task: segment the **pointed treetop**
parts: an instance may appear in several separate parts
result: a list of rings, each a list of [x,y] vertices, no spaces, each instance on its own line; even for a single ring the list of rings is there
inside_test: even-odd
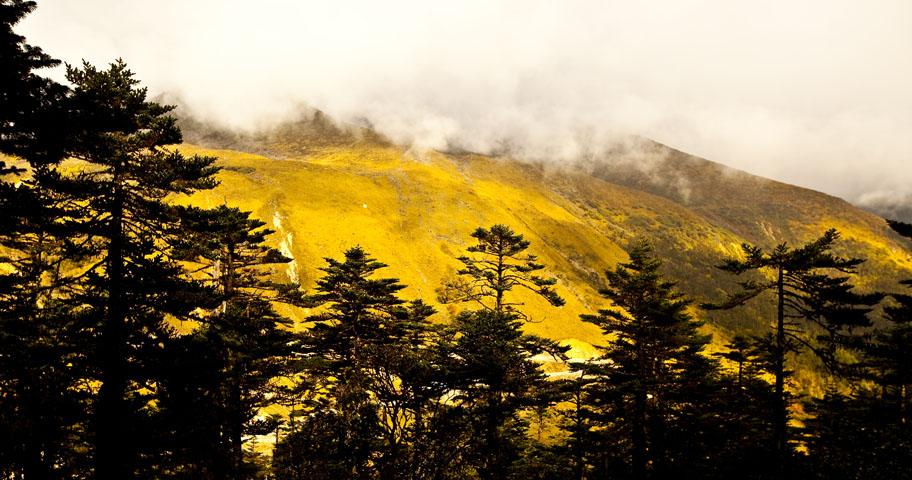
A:
[[[532,273],[544,269],[545,265],[538,263],[535,255],[524,253],[531,243],[520,234],[516,234],[507,226],[497,223],[488,229],[479,227],[470,235],[479,242],[468,247],[467,251],[476,255],[457,257],[464,267],[457,272],[462,278],[447,283],[438,298],[441,303],[466,302],[473,302],[485,309],[497,312],[511,312],[519,316],[525,317],[516,307],[524,305],[520,302],[513,301],[506,295],[518,286],[533,292],[554,306],[561,307],[565,302],[552,288],[558,281],[553,277],[541,277]]]

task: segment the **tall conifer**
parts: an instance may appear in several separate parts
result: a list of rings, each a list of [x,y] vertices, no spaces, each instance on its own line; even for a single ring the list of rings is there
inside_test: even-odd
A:
[[[84,375],[86,351],[80,348],[85,331],[75,305],[64,300],[71,293],[73,264],[81,256],[76,244],[68,242],[74,209],[41,184],[40,180],[56,174],[56,165],[63,157],[67,115],[64,100],[68,92],[66,87],[38,75],[37,71],[60,64],[14,32],[13,27],[36,7],[34,1],[0,0],[0,155],[10,155],[13,159],[0,159],[0,323],[0,477],[24,475],[29,478],[62,478],[85,474],[84,431],[86,396],[80,386]]]
[[[374,278],[375,272],[387,266],[374,259],[359,246],[344,252],[345,261],[327,258],[328,266],[321,269],[326,273],[317,283],[317,293],[305,298],[308,305],[324,311],[310,318],[315,324],[305,336],[303,354],[308,358],[307,367],[318,378],[327,394],[319,401],[313,414],[304,419],[287,438],[277,456],[282,478],[295,478],[306,471],[315,478],[375,478],[399,478],[420,473],[414,468],[421,459],[413,457],[416,434],[423,428],[426,405],[437,401],[442,394],[430,378],[434,369],[426,355],[431,330],[426,318],[435,311],[421,302],[407,303],[396,295],[404,287],[394,278]]]
[[[479,226],[471,235],[478,242],[466,249],[471,255],[457,257],[464,267],[457,272],[460,278],[445,285],[439,299],[442,303],[461,302],[471,302],[482,308],[501,313],[511,311],[514,315],[525,316],[520,309],[515,308],[523,304],[512,298],[507,295],[517,287],[536,293],[554,306],[563,306],[564,300],[552,289],[556,282],[555,278],[538,276],[533,273],[545,269],[545,265],[537,263],[537,256],[525,252],[531,243],[520,234],[515,234],[508,226],[496,224],[488,229]]]
[[[849,277],[864,260],[856,258],[844,258],[831,253],[833,243],[840,237],[836,230],[831,229],[815,240],[796,249],[782,243],[767,253],[757,246],[742,244],[745,260],[727,260],[719,269],[737,275],[753,271],[762,273],[766,277],[741,282],[742,290],[729,296],[719,304],[703,304],[704,309],[725,309],[737,307],[769,291],[776,308],[775,326],[768,354],[771,360],[771,368],[775,378],[775,414],[771,421],[774,434],[771,446],[779,458],[780,474],[787,474],[787,460],[791,452],[788,432],[789,396],[785,386],[789,372],[786,367],[787,355],[806,346],[829,359],[828,351],[823,347],[837,345],[843,333],[852,329],[871,325],[867,315],[883,296],[876,294],[864,295],[854,292]],[[807,336],[807,324],[801,324],[801,320],[815,323],[829,334],[824,337],[835,342],[821,346]]]
[[[95,475],[99,478],[127,478],[142,469],[142,460],[155,457],[148,452],[160,450],[150,416],[153,412],[155,394],[153,362],[175,334],[166,317],[188,318],[198,305],[205,302],[200,283],[189,280],[173,254],[174,243],[183,236],[178,207],[169,204],[169,197],[215,187],[213,157],[187,157],[171,147],[182,139],[169,107],[146,101],[146,92],[121,60],[102,71],[85,62],[81,68],[67,67],[67,79],[75,86],[70,102],[74,127],[67,153],[82,163],[74,172],[44,184],[86,209],[76,229],[83,245],[97,253],[97,261],[84,273],[85,285],[79,298],[96,321],[93,342],[94,366],[92,375],[100,387],[94,406]]]
[[[706,430],[699,423],[712,412],[707,412],[708,399],[714,392],[715,362],[701,354],[710,338],[697,332],[700,324],[686,312],[692,301],[675,290],[675,282],[665,280],[659,271],[662,262],[652,256],[652,248],[647,242],[639,242],[631,249],[629,261],[607,271],[608,287],[600,291],[615,307],[601,310],[598,315],[583,315],[583,319],[597,325],[611,339],[598,358],[585,364],[583,372],[592,382],[587,388],[586,402],[593,421],[604,429],[620,432],[622,440],[618,444],[629,457],[630,472],[634,478],[664,478],[671,475],[694,474],[688,461],[700,462],[700,457],[685,453],[689,447],[698,452],[703,440],[700,433]]]
[[[472,443],[465,453],[466,459],[477,471],[480,478],[506,478],[520,457],[525,439],[526,422],[520,412],[537,407],[545,408],[555,400],[544,387],[547,381],[539,365],[532,357],[546,354],[558,361],[567,349],[550,340],[522,332],[523,321],[528,319],[515,295],[516,287],[530,291],[557,307],[565,303],[553,288],[557,279],[534,274],[546,266],[537,262],[537,257],[526,252],[531,243],[505,225],[497,224],[488,229],[479,227],[470,235],[478,242],[466,248],[469,255],[457,257],[464,267],[458,271],[460,278],[446,285],[440,297],[443,302],[469,302],[482,308],[460,313],[450,327],[452,341],[440,345],[448,359],[449,382],[458,393],[459,405],[467,411],[468,427],[472,433]]]
[[[213,300],[198,329],[181,340],[173,356],[194,361],[195,366],[190,372],[175,363],[170,370],[171,387],[177,391],[169,406],[176,413],[174,430],[184,433],[187,466],[198,474],[206,474],[221,478],[246,478],[253,475],[253,466],[245,457],[244,440],[259,431],[263,423],[254,421],[260,408],[271,404],[269,392],[273,379],[287,373],[291,345],[293,338],[290,321],[276,313],[271,303],[278,299],[277,293],[294,287],[274,283],[272,266],[286,263],[291,260],[264,243],[274,231],[264,228],[265,223],[236,208],[220,206],[210,210],[187,208],[181,212],[181,218],[188,231],[178,244],[179,257],[198,265],[207,275],[207,284],[212,287]],[[199,414],[197,405],[202,402],[212,405],[203,416]]]

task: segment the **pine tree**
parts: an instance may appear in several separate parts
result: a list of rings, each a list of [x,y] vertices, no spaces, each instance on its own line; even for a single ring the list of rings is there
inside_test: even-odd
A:
[[[867,479],[874,478],[907,479],[912,478],[909,466],[912,462],[912,425],[900,422],[895,407],[891,400],[878,397],[874,392],[858,389],[850,396],[843,395],[830,386],[823,398],[810,400],[805,406],[809,417],[804,423],[804,443],[809,451],[805,461],[808,467],[807,472],[802,478],[837,479]]]
[[[439,298],[442,303],[459,302],[473,302],[483,308],[497,312],[511,312],[517,315],[524,316],[521,311],[514,308],[523,304],[507,298],[507,293],[518,287],[531,291],[542,297],[554,306],[562,306],[565,302],[552,288],[556,283],[556,279],[538,276],[532,273],[544,269],[544,265],[536,263],[537,257],[530,254],[523,254],[530,244],[522,235],[516,234],[505,225],[495,224],[490,229],[478,228],[470,235],[479,242],[466,249],[474,256],[462,256],[457,259],[465,265],[457,274],[468,279],[459,279],[446,285]]]
[[[443,439],[436,435],[436,430],[440,424],[437,417],[447,410],[446,398],[450,388],[443,380],[442,359],[436,347],[441,328],[430,323],[429,317],[435,313],[434,309],[419,299],[396,311],[394,342],[376,346],[369,371],[372,393],[378,405],[385,444],[382,458],[378,462],[381,478],[405,478],[422,479],[439,478],[438,465],[430,465],[429,460],[436,458],[445,467],[447,453],[441,451],[441,443],[449,444],[451,439]]]
[[[466,459],[477,471],[481,478],[506,478],[513,464],[519,461],[524,441],[527,422],[520,414],[523,410],[550,404],[553,399],[541,395],[547,380],[539,364],[531,357],[542,354],[550,354],[559,359],[566,349],[549,340],[522,332],[523,321],[514,313],[480,310],[462,312],[451,325],[453,341],[441,346],[445,357],[449,359],[447,382],[457,395],[452,399],[465,411],[472,437],[472,443],[465,453]]]
[[[600,310],[598,315],[583,315],[583,319],[597,325],[611,340],[596,360],[587,363],[582,372],[594,382],[586,388],[586,403],[592,412],[592,420],[606,429],[621,432],[619,446],[628,452],[630,472],[634,478],[664,478],[673,474],[695,473],[687,461],[699,461],[700,457],[687,451],[703,445],[700,422],[714,413],[706,409],[707,397],[714,393],[712,382],[716,367],[714,362],[701,354],[709,338],[698,333],[699,324],[686,311],[692,301],[674,290],[675,282],[665,280],[659,272],[661,262],[652,256],[652,249],[647,242],[639,242],[630,251],[630,260],[606,272],[609,286],[600,292],[615,308]]]
[[[531,243],[505,226],[497,224],[488,229],[479,228],[470,235],[479,242],[467,249],[474,257],[464,256],[457,258],[465,266],[458,273],[467,279],[449,283],[441,296],[441,301],[469,301],[481,306],[480,310],[463,312],[456,317],[450,329],[451,342],[441,343],[444,357],[448,359],[449,384],[458,392],[458,403],[466,412],[473,443],[466,452],[466,459],[476,470],[481,478],[506,478],[515,462],[519,459],[525,440],[526,421],[520,415],[521,411],[552,404],[555,398],[545,394],[546,377],[532,357],[541,354],[549,354],[560,360],[567,349],[549,340],[522,333],[522,323],[526,316],[518,307],[523,304],[508,296],[518,286],[534,292],[555,306],[562,306],[565,301],[551,288],[557,280],[531,274],[544,269],[545,265],[537,264],[535,255],[523,254]]]
[[[895,406],[894,411],[899,412],[902,424],[912,424],[909,411],[912,407],[912,361],[907,354],[912,344],[912,296],[908,293],[891,293],[893,303],[884,309],[886,319],[889,323],[887,328],[877,333],[875,341],[868,344],[868,354],[869,360],[865,365],[881,389],[881,397]],[[888,221],[890,227],[902,236],[912,239],[912,225],[895,221]],[[899,284],[912,288],[912,280],[903,280]]]
[[[83,167],[70,174],[46,179],[44,186],[85,209],[74,231],[82,247],[95,253],[97,260],[82,272],[83,284],[77,298],[93,322],[93,368],[90,379],[100,385],[93,407],[95,474],[98,478],[127,478],[144,469],[143,461],[157,461],[162,439],[151,433],[155,431],[155,363],[175,333],[166,318],[187,319],[198,305],[205,305],[207,292],[200,283],[189,279],[173,254],[176,241],[186,234],[178,216],[179,208],[169,203],[169,197],[215,187],[213,157],[186,157],[166,146],[181,142],[181,136],[168,107],[145,101],[146,93],[123,62],[118,60],[107,70],[99,70],[86,62],[82,68],[67,67],[67,78],[75,87],[68,103],[75,129],[68,141],[67,154],[82,162]]]
[[[85,474],[86,463],[83,446],[86,396],[80,382],[84,375],[86,353],[80,346],[85,330],[74,305],[65,300],[74,277],[69,272],[80,253],[68,240],[71,209],[40,184],[39,179],[54,174],[56,164],[62,159],[67,117],[64,102],[68,88],[34,73],[59,63],[15,33],[13,27],[36,6],[30,1],[0,0],[0,154],[13,156],[13,164],[0,157],[0,273],[0,448],[0,477],[68,478]]]
[[[35,1],[11,0],[0,0],[0,152],[27,160],[33,166],[55,164],[62,158],[65,142],[66,122],[62,101],[68,91],[66,87],[36,74],[36,70],[53,67],[61,63],[46,54],[39,48],[25,43],[25,38],[13,32],[13,27],[24,17],[36,8]],[[22,170],[0,160],[0,176]]]
[[[601,463],[594,458],[600,456],[594,452],[593,446],[598,445],[604,446],[609,435],[605,435],[605,430],[599,430],[591,420],[592,413],[586,404],[586,391],[595,381],[594,377],[587,376],[583,370],[572,372],[573,377],[556,381],[563,394],[563,400],[568,406],[559,410],[560,418],[558,425],[566,434],[566,438],[557,447],[560,456],[568,465],[564,478],[573,478],[579,480],[590,478],[590,473],[594,473],[593,465]],[[595,473],[595,479],[606,475],[606,471],[601,474]],[[577,366],[578,362],[571,364]]]
[[[887,327],[876,334],[874,340],[866,345],[867,360],[863,364],[881,389],[882,400],[894,406],[891,410],[896,412],[901,423],[912,425],[910,414],[912,407],[912,361],[908,354],[912,345],[912,296],[908,293],[891,293],[893,303],[884,308],[885,317],[889,323]],[[912,225],[894,221],[889,221],[890,226],[900,234],[912,240]],[[900,284],[912,289],[912,280],[903,280]]]
[[[173,427],[197,443],[187,445],[189,466],[219,478],[248,478],[255,467],[244,459],[244,438],[263,429],[264,425],[253,420],[260,408],[271,404],[268,390],[274,378],[287,373],[292,337],[289,320],[277,314],[272,305],[279,291],[287,291],[288,287],[274,283],[268,278],[274,273],[270,267],[291,261],[277,250],[265,245],[266,238],[275,231],[263,228],[265,223],[236,208],[221,206],[210,210],[186,208],[181,212],[182,221],[189,231],[178,246],[180,258],[200,265],[197,270],[207,272],[215,301],[196,331],[182,340],[176,355],[193,358],[196,365],[192,372],[186,372],[177,365],[172,369],[172,388],[178,388],[180,393],[169,406],[178,412],[189,409],[187,417],[177,414],[183,423]],[[195,403],[184,397],[188,393],[212,405],[205,415],[193,415]]]
[[[324,356],[334,372],[342,372],[347,375],[358,376],[363,374],[370,347],[394,342],[395,310],[405,303],[395,294],[406,287],[393,278],[370,279],[376,270],[388,266],[373,259],[361,247],[354,247],[344,252],[345,262],[340,262],[331,258],[325,258],[330,266],[320,269],[326,273],[317,283],[317,293],[308,299],[314,307],[327,305],[327,311],[313,318],[316,323],[310,333],[316,349]],[[345,383],[350,378],[340,376],[337,383]]]
[[[87,406],[82,381],[86,373],[88,353],[82,346],[89,331],[77,302],[72,300],[79,262],[86,254],[70,238],[71,216],[76,210],[60,202],[57,197],[30,177],[16,185],[0,181],[0,215],[9,229],[0,233],[0,374],[0,429],[9,433],[9,442],[2,450],[15,453],[13,463],[26,462],[22,467],[29,476],[42,476],[75,474],[72,470],[80,457],[81,445],[85,440],[81,427]],[[52,169],[41,167],[47,173]]]
[[[804,434],[809,453],[810,468],[817,478],[910,478],[908,466],[912,461],[909,438],[912,433],[912,420],[908,417],[911,404],[909,392],[912,387],[912,364],[908,353],[912,343],[912,295],[904,292],[890,294],[893,300],[884,307],[884,322],[875,330],[856,339],[862,357],[843,372],[856,382],[849,397],[830,387],[823,399],[814,399],[806,403],[806,409],[813,417],[805,422]],[[912,238],[912,225],[890,221],[890,226],[903,236]],[[899,283],[908,286],[912,285],[912,281],[906,280]]]
[[[284,447],[276,452],[282,478],[297,478],[295,472],[309,471],[316,478],[374,478],[401,478],[417,460],[410,449],[423,425],[426,406],[440,400],[442,388],[433,381],[435,366],[429,362],[430,325],[427,320],[434,310],[420,301],[407,304],[395,294],[405,287],[393,278],[371,278],[384,264],[373,259],[359,246],[345,252],[344,263],[328,257],[324,275],[317,283],[317,293],[305,299],[311,308],[324,308],[323,312],[309,319],[315,323],[305,337],[303,354],[309,358],[308,367],[327,393],[316,406],[313,414],[304,419],[286,439]],[[321,444],[319,448],[306,448],[312,441]],[[345,432],[340,438],[326,438]]]
[[[867,315],[882,296],[877,294],[863,295],[853,292],[849,276],[863,260],[855,258],[842,258],[831,253],[832,244],[840,237],[832,228],[814,241],[794,249],[783,243],[768,253],[756,246],[742,244],[746,260],[727,260],[719,269],[738,275],[751,271],[758,271],[769,276],[760,280],[741,281],[742,291],[730,295],[720,304],[703,304],[704,309],[727,309],[742,305],[765,292],[771,292],[776,306],[775,331],[771,344],[772,371],[775,377],[776,409],[771,422],[774,429],[772,448],[777,454],[781,474],[786,474],[786,462],[790,452],[788,430],[788,414],[789,397],[785,387],[788,371],[785,366],[787,355],[807,346],[827,359],[831,358],[826,349],[806,338],[807,326],[797,321],[804,320],[814,322],[828,333],[829,346],[836,345],[844,331],[871,325]],[[831,276],[829,272],[847,275]]]
[[[716,475],[723,479],[741,475],[747,478],[778,478],[775,462],[775,456],[771,455],[769,440],[772,436],[771,424],[768,419],[772,417],[776,404],[773,385],[763,378],[771,373],[773,367],[772,354],[774,341],[772,335],[757,337],[748,337],[737,335],[725,346],[728,350],[713,355],[730,361],[729,368],[723,372],[720,379],[721,389],[714,403],[719,431],[725,433],[713,456]]]

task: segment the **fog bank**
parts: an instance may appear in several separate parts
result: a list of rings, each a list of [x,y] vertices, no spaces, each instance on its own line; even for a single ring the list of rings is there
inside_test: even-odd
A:
[[[531,159],[570,159],[620,133],[647,136],[678,149],[763,176],[828,192],[852,201],[898,209],[912,197],[912,35],[912,3],[905,1],[701,2],[402,2],[164,1],[139,3],[108,0],[44,0],[17,30],[53,56],[75,64],[83,58],[100,65],[122,56],[152,93],[169,92],[186,100],[186,107],[206,120],[237,128],[252,128],[289,117],[303,101],[343,120],[365,122],[397,141],[432,148],[456,147],[485,152],[508,147]]]

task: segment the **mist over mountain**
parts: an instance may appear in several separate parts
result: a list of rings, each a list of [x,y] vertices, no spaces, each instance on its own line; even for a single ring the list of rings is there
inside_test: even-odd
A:
[[[677,201],[690,202],[691,182],[697,181],[679,165],[687,155],[641,136],[616,132],[581,132],[569,142],[556,137],[550,142],[539,138],[525,145],[516,139],[504,138],[492,145],[462,141],[458,138],[448,138],[436,149],[448,152],[471,152],[498,157],[506,157],[557,167],[580,168],[604,177],[610,176],[612,181],[670,195]],[[367,117],[353,118],[348,122],[338,120],[305,103],[299,103],[293,113],[255,127],[231,127],[199,117],[181,97],[167,93],[156,96],[156,101],[178,105],[177,113],[187,142],[219,148],[283,156],[279,150],[270,150],[266,147],[283,135],[303,135],[309,145],[328,144],[334,142],[375,142],[397,144],[407,149],[434,150],[431,146],[418,142],[413,138],[391,138],[379,130]],[[912,195],[898,190],[877,190],[862,195],[851,202],[863,209],[885,218],[912,222]],[[751,175],[736,169],[704,160],[701,165],[715,164],[714,171],[725,172],[727,178],[738,177],[764,181],[763,177]],[[714,191],[704,184],[704,192]],[[669,156],[677,157],[675,161],[668,161]],[[698,194],[696,201],[704,194]]]
[[[877,192],[873,192],[862,195],[855,203],[862,208],[888,219],[897,220],[907,223],[912,223],[912,194],[892,191],[881,191]]]
[[[814,0],[792,4],[738,4],[717,0],[688,5],[677,2],[572,2],[566,5],[519,2],[463,2],[458,9],[408,1],[332,4],[297,2],[191,2],[165,1],[141,7],[108,0],[75,1],[47,0],[21,24],[24,35],[53,55],[75,65],[83,57],[101,66],[118,57],[126,59],[152,92],[176,92],[205,123],[254,131],[295,117],[300,102],[306,102],[343,121],[366,125],[397,143],[439,150],[458,149],[538,161],[577,159],[613,143],[617,136],[638,135],[757,175],[826,192],[860,204],[902,203],[912,190],[909,169],[912,122],[912,60],[904,48],[912,42],[909,2],[889,0],[851,4]]]

